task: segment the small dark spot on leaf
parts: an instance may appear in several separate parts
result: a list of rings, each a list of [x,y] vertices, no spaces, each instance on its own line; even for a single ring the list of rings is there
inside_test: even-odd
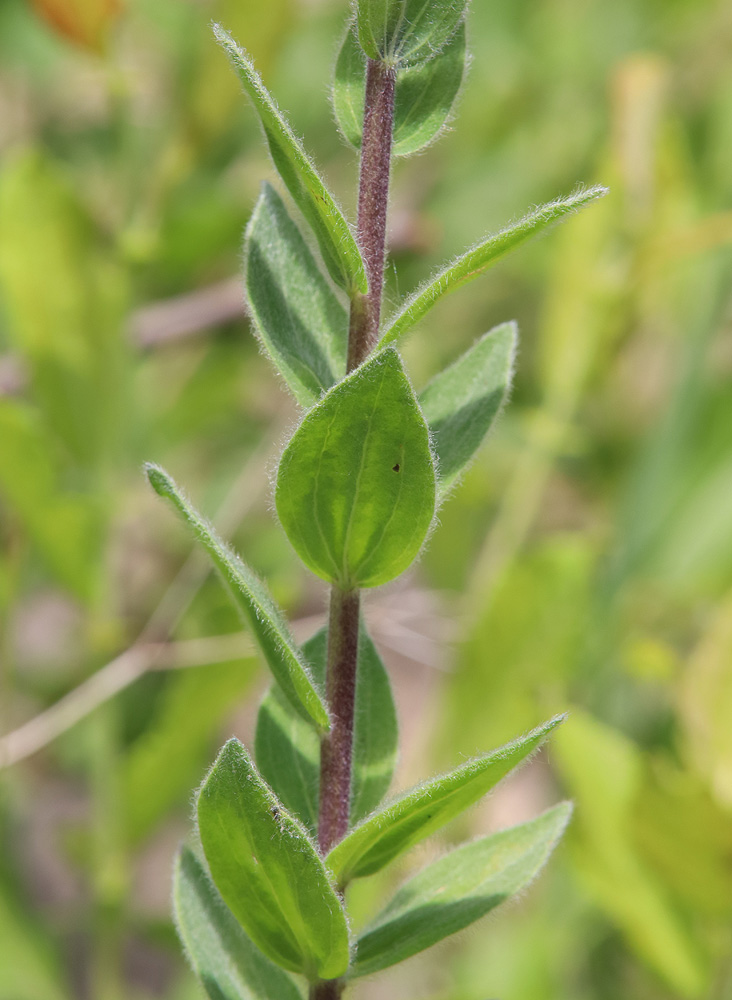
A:
[[[400,467],[399,463],[396,463],[392,468],[393,471],[398,472],[400,471]]]

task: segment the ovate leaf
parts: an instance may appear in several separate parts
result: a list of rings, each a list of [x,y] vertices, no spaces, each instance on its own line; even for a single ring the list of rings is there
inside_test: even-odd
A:
[[[313,572],[345,589],[376,586],[397,576],[414,560],[425,538],[434,514],[435,476],[427,428],[397,353],[390,349],[371,358],[332,389],[306,415],[283,453],[277,478],[276,503],[280,520],[297,553]]]
[[[526,735],[488,754],[470,761],[448,774],[435,778],[408,792],[369,817],[351,831],[328,855],[327,864],[341,885],[345,885],[350,879],[373,874],[478,801],[520,762],[529,756],[565,717],[557,716]]]
[[[534,820],[460,847],[426,868],[402,887],[385,909],[359,939],[351,976],[369,975],[402,961],[472,924],[500,904],[527,887],[541,870],[562,835],[571,815],[571,803],[563,803]]]
[[[429,426],[437,460],[439,492],[444,493],[472,459],[505,401],[510,385],[517,340],[517,326],[511,322],[495,328],[481,338],[452,365],[437,375],[420,394],[419,401]]]
[[[388,675],[373,643],[362,624],[359,637],[353,756],[351,804],[351,822],[358,822],[380,803],[389,786],[395,765],[397,748],[397,719]],[[273,686],[263,700],[258,717],[256,735],[256,759],[259,770],[288,809],[315,834],[318,817],[320,744],[316,733],[294,712],[277,687]],[[327,629],[322,629],[303,646],[303,655],[309,663],[315,681],[324,687],[326,671]]]
[[[509,253],[559,220],[564,218],[607,193],[607,187],[596,186],[546,204],[478,244],[447,266],[425,285],[409,298],[402,308],[390,321],[379,342],[380,347],[392,344],[410,329],[443,297],[483,273]]]
[[[302,1000],[300,993],[288,975],[266,958],[245,933],[224,902],[193,852],[184,846],[176,859],[173,887],[173,904],[177,930],[192,965],[210,1000]]]
[[[297,399],[304,406],[309,406],[345,374],[348,328],[348,315],[321,272],[297,227],[289,216],[281,199],[270,185],[265,183],[247,229],[245,241],[245,283],[251,314],[262,342]]]
[[[299,822],[293,818],[260,777],[241,742],[233,738],[224,745],[198,796],[198,819],[200,835],[209,868],[222,897],[257,946],[278,965],[311,978],[336,979],[346,971],[349,961],[349,937],[345,913],[316,847]]]
[[[396,76],[394,122],[392,150],[394,155],[405,156],[416,152],[430,143],[445,125],[459,91],[464,74],[466,45],[465,28],[462,23],[451,40],[440,53],[424,63],[399,69]],[[333,104],[338,124],[346,139],[356,148],[361,146],[365,96],[366,58],[352,30],[348,30],[337,60],[333,88]]]
[[[294,641],[283,615],[260,580],[220,539],[211,525],[202,518],[169,475],[159,466],[147,464],[145,468],[150,483],[159,495],[168,499],[205,548],[226,584],[235,603],[251,630],[277,682],[298,713],[325,729],[329,728],[328,713],[313,683],[306,665]]]
[[[261,121],[274,164],[293,198],[314,232],[329,273],[335,282],[350,291],[367,291],[367,283],[363,262],[353,235],[344,217],[306,153],[263,84],[250,59],[221,26],[214,24],[214,34],[227,53]]]
[[[430,58],[440,51],[458,27],[467,7],[467,0],[356,0],[358,38],[363,50],[370,58],[384,61],[393,65],[406,65],[418,63]]]

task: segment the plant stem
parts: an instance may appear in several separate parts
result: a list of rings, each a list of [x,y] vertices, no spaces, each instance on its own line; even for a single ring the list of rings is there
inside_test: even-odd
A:
[[[347,367],[349,372],[362,363],[377,344],[383,291],[387,215],[394,113],[395,70],[369,58],[367,72],[364,122],[360,168],[357,237],[367,274],[368,294],[355,293],[351,300]],[[318,839],[320,851],[324,855],[347,834],[349,826],[355,699],[357,678],[360,595],[358,590],[344,591],[333,585],[330,598],[326,693],[331,716],[331,730],[321,741],[320,792]],[[345,987],[343,979],[312,983],[308,1000],[339,1000]]]
[[[345,987],[343,980],[329,980],[312,984],[309,993],[309,1000],[339,1000]]]
[[[390,176],[396,70],[369,58],[367,70],[364,120],[360,167],[357,231],[357,239],[365,265],[369,290],[365,296],[357,292],[352,300],[349,335],[348,368],[349,372],[361,363],[377,343],[382,299],[386,240],[386,222]]]
[[[394,108],[395,70],[376,61],[368,60],[364,121],[360,171],[358,209],[358,241],[366,267],[369,290],[366,296],[356,293],[351,303],[348,355],[348,371],[352,370],[362,362],[377,342],[382,294]],[[360,597],[358,591],[344,591],[334,585],[331,592],[328,642],[327,697],[332,719],[332,729],[321,742],[320,800],[318,838],[323,855],[347,833],[349,823],[352,749],[358,642]]]
[[[357,667],[360,597],[359,590],[343,591],[334,585],[331,591],[328,641],[326,694],[331,716],[331,731],[323,737],[321,745],[320,802],[318,840],[321,852],[324,856],[347,833],[349,824],[354,713]]]

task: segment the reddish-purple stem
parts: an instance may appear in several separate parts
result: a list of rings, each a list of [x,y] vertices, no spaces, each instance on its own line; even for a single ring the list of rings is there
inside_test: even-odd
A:
[[[362,363],[377,344],[383,289],[387,216],[394,110],[395,70],[369,58],[368,62],[359,187],[357,239],[365,265],[368,282],[368,294],[354,293],[351,302],[347,367],[349,372]],[[321,741],[320,793],[318,841],[323,856],[347,834],[349,826],[356,682],[357,678],[360,599],[359,590],[345,591],[334,585],[331,591],[328,642],[326,692],[331,718],[331,728]],[[310,988],[309,1000],[339,1000],[345,987],[343,979],[314,982]]]
[[[331,719],[331,730],[323,737],[321,747],[320,798],[318,841],[323,856],[347,833],[349,824],[355,696],[357,670],[360,596],[358,590],[344,591],[334,585],[331,589],[327,657],[327,698]]]
[[[386,238],[386,224],[390,176],[396,70],[369,58],[367,71],[364,122],[361,153],[357,229],[357,240],[365,265],[368,282],[368,294],[357,293],[352,300],[349,336],[348,371],[354,370],[377,344],[382,300]]]

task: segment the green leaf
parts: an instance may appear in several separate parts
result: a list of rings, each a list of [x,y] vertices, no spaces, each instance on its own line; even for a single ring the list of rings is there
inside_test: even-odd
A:
[[[482,274],[506,255],[559,220],[564,218],[607,193],[607,187],[596,186],[546,204],[481,242],[448,265],[432,279],[409,298],[401,309],[390,321],[387,329],[380,338],[379,347],[384,347],[396,341],[428,313],[431,308],[444,296]]]
[[[490,428],[505,400],[510,386],[517,341],[516,323],[510,322],[490,330],[452,365],[437,375],[420,394],[419,401],[428,424],[437,460],[439,493],[444,494],[471,460]]]
[[[247,229],[245,241],[245,283],[251,314],[262,342],[297,399],[303,406],[308,407],[345,374],[348,330],[348,315],[322,274],[305,242],[279,196],[270,185],[265,183]]]
[[[211,1000],[302,1000],[300,992],[288,975],[266,958],[247,936],[224,902],[196,856],[189,848],[183,847],[176,860],[173,885],[173,904],[177,930],[194,970]]]
[[[306,665],[296,645],[281,611],[275,604],[264,585],[242,561],[220,539],[211,525],[196,511],[170,476],[159,466],[148,463],[145,468],[150,484],[160,496],[168,499],[204,547],[224,580],[237,607],[248,624],[276,680],[295,709],[305,718],[313,721],[326,731],[329,727],[328,713],[313,683]]]
[[[300,823],[291,816],[261,778],[242,744],[234,738],[226,742],[202,787],[198,799],[198,819],[200,835],[209,868],[222,897],[257,946],[278,965],[311,978],[336,979],[346,971],[349,961],[349,936],[345,913],[320,855]]]
[[[440,53],[425,63],[399,69],[396,76],[394,122],[392,153],[397,156],[407,156],[425,147],[437,136],[447,120],[461,86],[465,67],[466,48],[465,25],[461,24],[451,40]],[[348,30],[337,60],[333,88],[333,104],[338,124],[345,138],[357,149],[361,147],[365,92],[366,58],[352,30]]]
[[[440,51],[456,30],[466,10],[468,0],[356,0],[358,38],[363,49],[370,58],[384,61],[392,65],[406,65],[418,63],[430,58]]]
[[[391,685],[388,674],[376,648],[362,622],[359,637],[359,652],[356,694],[352,789],[351,794],[351,822],[356,823],[373,811],[381,802],[390,785],[396,764],[398,749],[398,723]]]
[[[391,350],[373,356],[335,387],[308,412],[283,453],[279,468],[276,492],[277,510],[284,529],[298,554],[314,573],[346,589],[377,586],[399,575],[416,557],[426,536],[434,514],[435,476],[427,428],[397,353]]]
[[[274,164],[297,205],[314,231],[327,268],[334,281],[349,291],[367,292],[367,282],[363,262],[354,237],[344,217],[300,143],[283,117],[247,55],[220,25],[214,25],[214,35],[227,53],[261,121]]]
[[[397,747],[397,719],[388,675],[374,645],[362,624],[360,631],[356,695],[351,806],[351,822],[357,822],[378,806],[389,787],[396,759]],[[256,759],[259,770],[288,809],[315,834],[318,818],[320,745],[316,733],[296,714],[274,685],[263,700],[258,717],[256,735]],[[310,665],[315,682],[324,686],[326,672],[327,630],[322,629],[303,646],[303,654]]]
[[[411,790],[365,820],[351,831],[329,854],[326,861],[341,886],[352,879],[373,874],[478,801],[520,762],[529,756],[565,718],[558,715],[526,735],[488,754],[468,762],[450,773],[437,777]]]
[[[526,888],[538,874],[561,837],[573,811],[570,803],[562,803],[536,819],[460,847],[426,868],[405,884],[359,939],[351,977],[369,975],[402,961],[472,924],[506,900]]]

